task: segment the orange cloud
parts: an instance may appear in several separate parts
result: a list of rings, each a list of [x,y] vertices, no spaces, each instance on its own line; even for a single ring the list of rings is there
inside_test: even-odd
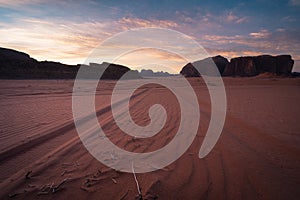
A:
[[[137,18],[128,18],[122,17],[117,23],[121,25],[121,26],[125,26],[125,29],[132,28],[150,27],[154,27],[167,28],[173,27],[173,28],[178,26],[178,24],[172,21],[166,20],[148,20]]]
[[[72,64],[75,64],[76,61],[82,61],[89,51],[99,43],[95,38],[86,36],[82,34],[76,34],[76,31],[70,29],[65,25],[63,26],[59,24],[51,22],[36,20],[29,19],[21,20],[21,25],[17,26],[17,28],[13,26],[7,26],[4,28],[0,29],[0,36],[2,39],[0,45],[8,48],[12,48],[29,53],[33,57],[39,60],[51,60],[65,62]]]
[[[175,22],[162,20],[147,20],[136,18],[123,18],[118,20],[107,22],[102,21],[77,23],[63,20],[55,20],[49,21],[32,18],[27,18],[23,19],[19,19],[15,24],[1,24],[0,33],[1,40],[0,45],[8,48],[12,48],[29,53],[33,57],[39,60],[51,60],[63,62],[71,64],[82,63],[91,51],[107,38],[119,32],[133,28],[148,27],[174,27],[178,26]],[[12,1],[10,6],[17,5],[18,1]],[[36,1],[29,1],[26,3],[32,3]]]
[[[146,67],[147,66],[152,66],[156,69],[153,69],[158,71],[158,70],[163,68],[167,71],[172,73],[176,73],[180,71],[181,67],[188,62],[184,58],[179,55],[169,52],[162,50],[150,48],[147,48],[143,49],[139,49],[137,50],[121,56],[114,62],[121,64],[129,66],[134,69],[140,70],[141,69]]]

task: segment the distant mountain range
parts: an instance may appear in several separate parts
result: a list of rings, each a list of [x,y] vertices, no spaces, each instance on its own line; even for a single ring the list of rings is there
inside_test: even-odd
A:
[[[176,74],[171,74],[167,72],[160,71],[158,72],[154,72],[150,69],[142,69],[140,73],[139,71],[140,76],[145,77],[164,77],[173,76]]]
[[[28,54],[11,49],[3,48],[0,47],[0,78],[3,79],[75,79],[78,71],[81,66],[84,66],[84,73],[82,78],[100,78],[95,76],[94,67],[102,68],[107,67],[102,76],[101,79],[120,79],[125,73],[129,72],[128,79],[136,79],[144,77],[159,77],[174,76],[166,72],[154,72],[151,70],[142,69],[140,73],[136,70],[132,70],[126,66],[105,62],[101,64],[91,63],[89,65],[68,65],[57,62],[47,61],[38,61],[30,57]],[[241,57],[233,58],[229,61],[225,58],[219,55],[217,56],[211,57],[191,63],[185,65],[180,72],[180,74],[186,77],[198,77],[202,75],[198,72],[208,70],[206,74],[210,74],[209,71],[213,69],[210,65],[217,66],[219,73],[223,76],[237,76],[241,77],[254,76],[264,73],[269,73],[274,75],[287,76],[299,76],[299,73],[292,72],[294,61],[290,55],[280,55],[276,56],[266,55]]]

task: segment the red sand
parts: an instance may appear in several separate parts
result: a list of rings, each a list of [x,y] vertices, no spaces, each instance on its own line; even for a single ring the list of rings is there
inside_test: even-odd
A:
[[[154,172],[137,175],[144,199],[214,199],[300,199],[300,121],[300,79],[286,78],[224,78],[228,101],[228,111],[224,129],[217,144],[209,155],[203,159],[198,159],[198,154],[210,117],[210,103],[205,85],[198,79],[189,79],[197,92],[201,113],[201,119],[198,133],[193,143],[184,155],[170,165]],[[12,80],[1,80],[0,89],[1,98],[0,102],[1,112],[0,116],[1,138],[0,152],[1,156],[0,169],[1,190],[0,199],[66,199],[66,197],[74,199],[134,199],[138,193],[133,174],[120,172],[110,169],[92,157],[79,140],[72,118],[72,81],[52,80],[47,81],[35,80],[16,81]],[[105,134],[118,133],[109,139],[120,147],[133,152],[143,152],[158,149],[170,141],[176,132],[178,117],[178,105],[176,100],[168,90],[162,87],[157,87],[146,86],[139,89],[143,93],[131,99],[130,105],[133,118],[138,125],[146,125],[149,121],[147,110],[154,103],[159,103],[165,106],[169,117],[163,131],[149,140],[133,140],[128,136],[124,136],[114,123],[109,109],[104,108],[109,105],[114,81],[105,81],[105,89],[100,88],[96,97],[96,110],[101,113],[99,118],[100,124],[105,125]]]

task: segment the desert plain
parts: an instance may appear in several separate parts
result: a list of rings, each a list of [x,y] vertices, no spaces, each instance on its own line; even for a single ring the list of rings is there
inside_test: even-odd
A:
[[[134,174],[117,171],[106,166],[93,157],[82,144],[75,127],[72,112],[72,100],[73,80],[0,80],[0,87],[0,187],[0,199],[140,199],[291,199],[300,199],[300,78],[266,77],[258,76],[246,78],[223,78],[227,97],[227,111],[225,123],[221,136],[212,151],[206,157],[199,159],[198,153],[207,130],[210,119],[211,104],[206,85],[201,78],[188,78],[197,96],[201,114],[198,132],[192,144],[180,158],[164,168],[148,173],[137,173],[136,177],[139,184],[141,195],[139,196]],[[149,123],[148,108],[155,103],[163,105],[167,112],[168,117],[162,130],[156,135],[148,139],[135,139],[123,133],[115,123],[110,107],[112,92],[116,81],[105,80],[97,90],[95,98],[98,120],[109,139],[118,146],[129,151],[140,153],[157,150],[170,142],[176,133],[180,116],[180,109],[174,94],[164,87],[157,85],[146,85],[138,89],[130,101],[130,112],[134,122],[142,126]],[[176,77],[171,77],[172,81],[176,82]]]

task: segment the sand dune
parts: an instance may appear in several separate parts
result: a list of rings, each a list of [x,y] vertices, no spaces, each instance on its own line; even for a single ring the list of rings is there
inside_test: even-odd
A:
[[[298,104],[300,100],[300,79],[284,78],[224,78],[228,101],[228,111],[224,129],[218,142],[210,154],[203,159],[199,159],[198,154],[210,120],[210,101],[206,86],[198,77],[189,79],[196,92],[201,110],[201,118],[198,133],[189,149],[176,161],[167,167],[150,173],[136,174],[144,199],[300,199],[300,169],[300,140],[299,129],[300,109]],[[65,199],[66,197],[76,199],[137,199],[138,192],[133,174],[120,172],[106,167],[90,155],[81,142],[76,131],[72,115],[72,81],[40,80],[1,80],[0,89],[1,122],[0,169],[0,199]],[[161,148],[172,140],[177,131],[180,118],[178,104],[172,93],[165,88],[157,85],[147,85],[138,89],[130,102],[130,111],[135,123],[146,126],[149,122],[148,109],[154,102],[164,106],[168,115],[165,126],[161,132],[149,139],[134,139],[120,130],[114,121],[110,107],[111,92],[114,86],[115,81],[103,81],[104,87],[98,88],[96,96],[96,110],[99,121],[110,140],[121,148],[134,152],[148,152]]]

